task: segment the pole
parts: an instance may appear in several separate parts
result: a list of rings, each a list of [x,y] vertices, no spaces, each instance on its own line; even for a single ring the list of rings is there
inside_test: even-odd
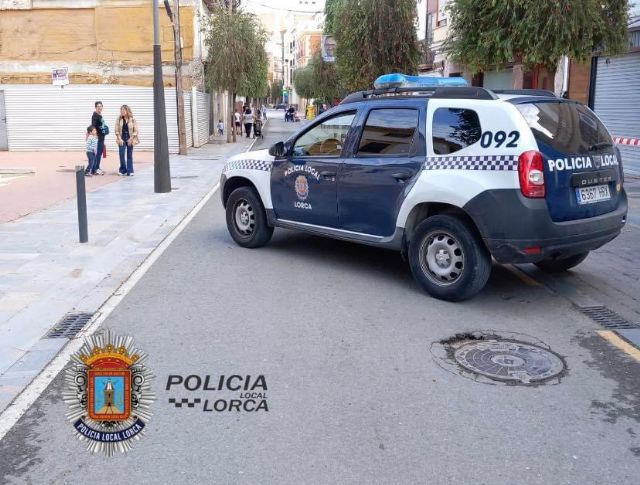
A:
[[[179,0],[174,0],[173,24],[174,40],[175,65],[176,87],[177,113],[178,132],[179,144],[179,155],[187,155],[187,144],[185,120],[183,87],[182,78],[182,63],[183,65],[181,38],[180,11]],[[195,103],[195,98],[191,103]]]
[[[88,224],[86,198],[85,177],[85,171],[84,167],[80,165],[76,165],[75,169],[76,179],[77,201],[79,232],[79,243],[88,243]]]
[[[154,87],[153,91],[154,95],[154,189],[155,193],[164,193],[171,192],[171,185],[166,114],[162,69],[161,50],[159,33],[160,31],[159,23],[158,0],[153,0],[152,6],[153,10],[154,41],[153,48],[154,72]]]

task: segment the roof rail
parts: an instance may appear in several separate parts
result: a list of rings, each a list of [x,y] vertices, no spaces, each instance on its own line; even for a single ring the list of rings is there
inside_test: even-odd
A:
[[[497,94],[523,95],[535,96],[556,97],[555,93],[549,90],[537,89],[494,89],[493,92]]]
[[[358,91],[350,94],[342,100],[340,104],[346,104],[365,100],[372,97],[379,96],[409,93],[423,93],[427,96],[433,98],[466,99],[471,99],[494,100],[499,99],[490,90],[480,87],[397,87],[386,89],[377,89],[365,91]]]

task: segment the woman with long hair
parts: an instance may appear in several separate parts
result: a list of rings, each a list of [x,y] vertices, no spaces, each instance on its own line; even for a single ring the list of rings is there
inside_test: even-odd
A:
[[[128,105],[122,105],[120,111],[120,115],[116,121],[115,128],[116,141],[119,147],[119,155],[120,161],[119,174],[125,176],[133,176],[134,172],[133,165],[133,147],[139,143],[139,135],[137,123],[133,116],[131,109]],[[125,161],[125,152],[126,154],[126,164]]]

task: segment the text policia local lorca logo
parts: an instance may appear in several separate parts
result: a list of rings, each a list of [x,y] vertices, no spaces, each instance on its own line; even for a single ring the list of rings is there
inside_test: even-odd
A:
[[[264,375],[221,375],[217,376],[207,375],[192,375],[184,376],[175,374],[167,376],[166,391],[170,391],[175,397],[171,397],[167,400],[177,408],[197,408],[205,412],[250,412],[269,411],[267,397],[267,383]],[[229,398],[229,393],[235,394]]]

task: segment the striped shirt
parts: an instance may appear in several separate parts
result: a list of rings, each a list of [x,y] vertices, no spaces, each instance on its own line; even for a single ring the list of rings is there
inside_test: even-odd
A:
[[[86,144],[86,152],[90,152],[96,154],[97,152],[98,137],[91,135],[87,137]]]

